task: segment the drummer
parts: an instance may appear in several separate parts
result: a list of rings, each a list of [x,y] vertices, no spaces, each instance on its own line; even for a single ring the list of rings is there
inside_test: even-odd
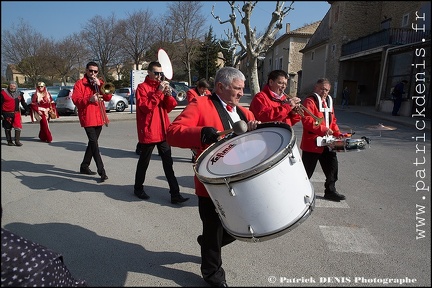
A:
[[[328,97],[331,87],[330,81],[326,78],[322,78],[317,80],[312,94],[308,95],[304,100],[304,107],[310,111],[314,115],[318,118],[325,118],[317,125],[316,120],[310,115],[305,113],[305,117],[302,117],[303,133],[300,147],[302,151],[302,160],[309,179],[313,176],[318,160],[326,177],[325,184],[324,198],[329,200],[338,202],[345,199],[345,196],[336,191],[335,183],[338,179],[338,164],[337,153],[326,146],[317,146],[317,137],[332,136],[337,138],[341,138],[342,134],[339,130],[333,108],[332,97]]]
[[[248,131],[256,129],[260,121],[256,121],[253,114],[246,108],[239,106],[245,84],[245,75],[240,71],[232,67],[223,67],[217,71],[214,82],[214,90],[212,95],[194,98],[168,127],[167,140],[171,146],[183,148],[196,149],[198,157],[210,144],[217,142],[223,135],[219,135],[217,131],[224,131],[230,129],[235,122],[242,120],[247,121]],[[196,238],[201,248],[201,271],[203,279],[210,285],[214,287],[227,287],[225,272],[222,267],[221,248],[235,240],[223,227],[212,201],[205,187],[195,175],[194,179],[195,185],[195,193],[198,197],[199,214],[203,225],[203,233]]]

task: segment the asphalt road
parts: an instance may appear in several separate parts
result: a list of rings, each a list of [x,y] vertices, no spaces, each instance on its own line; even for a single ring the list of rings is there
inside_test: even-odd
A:
[[[183,195],[192,199],[182,205],[171,205],[167,185],[160,160],[155,149],[146,179],[145,188],[151,198],[147,202],[133,196],[133,182],[138,157],[134,152],[137,141],[135,119],[113,120],[108,127],[104,127],[100,139],[101,152],[109,178],[105,183],[98,183],[99,177],[78,174],[86,143],[85,131],[78,123],[54,121],[50,124],[54,139],[50,144],[40,142],[38,138],[39,126],[25,122],[22,134],[23,147],[8,147],[2,131],[2,174],[1,195],[3,211],[2,226],[18,234],[40,243],[63,254],[66,264],[76,278],[87,279],[89,286],[205,286],[200,273],[200,251],[195,237],[202,232],[193,185],[193,172],[189,149],[173,148],[174,166]],[[223,264],[229,286],[375,286],[431,286],[430,190],[430,138],[425,143],[416,138],[423,134],[412,126],[393,123],[397,130],[377,132],[365,128],[382,120],[363,114],[340,110],[337,116],[341,126],[355,130],[357,137],[366,136],[371,138],[371,146],[361,152],[340,152],[338,190],[347,196],[347,200],[339,203],[322,200],[324,176],[319,166],[311,180],[316,196],[316,206],[310,217],[293,230],[277,238],[259,243],[237,241],[223,248]],[[301,124],[296,124],[292,134],[299,148],[301,137]],[[297,176],[295,171],[284,176],[295,182]],[[426,175],[422,179],[416,172],[423,169]],[[426,164],[413,165],[424,157]],[[275,180],[268,178],[260,189]],[[419,189],[423,180],[427,188]],[[262,197],[272,197],[263,192]],[[178,110],[169,115],[175,117]],[[90,169],[96,170],[93,162]]]

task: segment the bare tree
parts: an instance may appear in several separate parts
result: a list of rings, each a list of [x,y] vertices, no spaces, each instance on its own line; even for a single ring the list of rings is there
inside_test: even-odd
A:
[[[40,33],[35,32],[22,18],[17,28],[9,31],[2,31],[2,61],[6,61],[11,64],[17,64],[16,68],[23,74],[28,76],[31,80],[32,84],[36,83],[40,75],[43,75],[46,67],[44,61],[41,61],[41,51],[43,51],[43,47],[47,47],[49,40],[47,39]]]
[[[120,38],[117,33],[119,29],[118,22],[113,13],[105,19],[98,15],[89,20],[83,30],[82,36],[92,53],[94,58],[89,60],[100,62],[100,71],[99,76],[102,76],[106,79],[108,79],[108,66],[117,56],[120,50],[120,43],[119,45]]]
[[[145,53],[155,41],[155,33],[156,29],[154,23],[155,21],[152,17],[152,12],[148,10],[143,11],[141,10],[130,14],[128,13],[126,20],[120,21],[119,29],[120,45],[122,50],[127,55],[129,59],[132,59],[136,70],[138,70],[144,59]]]
[[[199,39],[204,35],[203,30],[205,26],[206,20],[201,11],[202,7],[202,3],[198,1],[176,1],[169,4],[166,18],[169,26],[175,28],[173,35],[174,37],[174,42],[180,42],[181,45],[178,45],[178,49],[183,53],[182,61],[188,74],[188,80],[190,84],[192,80],[191,73],[193,58],[200,46]]]
[[[231,8],[231,13],[228,20],[222,21],[219,16],[215,15],[212,8],[212,16],[221,24],[230,23],[233,30],[233,35],[241,49],[246,52],[247,70],[248,77],[251,94],[254,95],[260,91],[258,75],[258,57],[272,46],[278,32],[282,27],[282,21],[292,8],[294,1],[292,1],[290,7],[285,7],[285,1],[277,1],[275,9],[272,13],[269,23],[262,36],[258,37],[256,31],[256,27],[251,28],[251,18],[253,10],[258,1],[243,1],[243,6],[236,5],[236,1],[227,1]],[[245,32],[244,39],[239,27],[237,24],[237,12],[240,16],[241,22],[244,26]]]
[[[51,63],[52,67],[58,76],[62,81],[64,83],[68,82],[69,78],[74,82],[79,79],[79,75],[80,74],[76,75],[75,71],[79,71],[83,64],[82,65],[83,58],[88,58],[89,56],[88,50],[84,45],[84,43],[80,42],[77,33],[67,37],[61,41],[54,44],[52,51],[51,59]]]

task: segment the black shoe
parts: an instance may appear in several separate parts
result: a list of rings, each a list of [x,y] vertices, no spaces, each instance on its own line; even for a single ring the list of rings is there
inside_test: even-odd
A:
[[[96,175],[97,173],[90,170],[90,168],[86,167],[88,168],[82,168],[81,166],[80,170],[80,174],[92,175]]]
[[[145,200],[150,198],[148,194],[146,194],[144,190],[134,190],[134,194],[139,198]]]
[[[188,198],[186,198],[182,196],[179,193],[178,195],[172,196],[171,197],[171,203],[173,204],[182,203],[190,199]]]
[[[325,199],[333,201],[338,202],[342,200],[344,200],[347,198],[344,195],[340,194],[337,192],[334,192],[330,193],[325,193],[324,197]]]
[[[203,236],[202,235],[198,235],[197,237],[197,241],[200,246],[202,246],[202,238]]]
[[[108,176],[106,174],[102,174],[101,177],[101,182],[103,182],[108,179]]]

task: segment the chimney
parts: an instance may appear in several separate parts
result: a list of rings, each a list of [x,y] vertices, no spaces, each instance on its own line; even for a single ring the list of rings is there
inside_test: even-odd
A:
[[[290,31],[290,23],[286,23],[286,33],[289,33]]]

